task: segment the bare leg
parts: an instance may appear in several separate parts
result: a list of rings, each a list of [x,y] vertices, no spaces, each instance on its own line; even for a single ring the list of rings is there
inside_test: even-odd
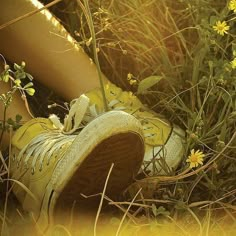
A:
[[[54,17],[46,10],[22,20],[12,25],[0,30],[0,53],[9,60],[13,62],[17,62],[26,61],[27,72],[28,71],[45,85],[64,97],[66,100],[70,100],[89,90],[93,89],[99,86],[99,81],[96,67],[89,57],[84,53],[82,48],[78,47],[76,43]],[[44,6],[35,0],[9,0],[7,1],[0,1],[0,25],[25,14]]]
[[[25,61],[27,70],[30,73],[46,86],[50,88],[62,96],[67,100],[73,99],[79,96],[86,91],[99,87],[99,82],[97,70],[95,65],[89,57],[84,53],[82,48],[78,47],[76,43],[56,19],[51,15],[49,11],[45,10],[5,28],[0,29],[0,53],[10,61],[20,64],[21,61]],[[16,18],[42,7],[42,4],[35,0],[9,0],[7,1],[0,1],[0,26]],[[24,122],[31,118],[26,109],[24,103],[20,97],[16,95],[11,105],[7,110],[5,119],[11,118],[14,119],[17,114],[22,115]],[[5,131],[0,148],[3,149],[8,145],[9,139],[9,135]],[[9,90],[6,83],[1,83],[0,90],[1,94]],[[4,107],[2,103],[0,105],[0,120],[4,120]],[[105,76],[103,81],[106,81]]]

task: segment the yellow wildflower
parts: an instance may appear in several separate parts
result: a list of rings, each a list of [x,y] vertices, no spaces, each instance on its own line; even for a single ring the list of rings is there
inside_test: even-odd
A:
[[[230,11],[231,10],[234,11],[236,14],[236,0],[231,0],[229,3],[228,7]]]
[[[132,85],[137,84],[137,80],[135,79],[130,79],[129,81],[130,85]]]
[[[199,150],[196,151],[196,153],[194,149],[192,149],[189,156],[188,155],[188,159],[185,161],[190,163],[190,168],[197,167],[199,166],[197,165],[203,165],[203,158],[205,155],[204,153]]]
[[[217,21],[215,25],[213,27],[214,30],[219,34],[223,36],[223,35],[229,33],[226,31],[228,31],[230,27],[227,25],[226,21],[220,22],[222,21]]]
[[[123,55],[127,55],[128,51],[127,53],[127,50],[122,50]]]
[[[132,85],[137,84],[137,80],[134,78],[133,74],[129,73],[127,75],[127,80],[128,80],[130,85]]]
[[[232,69],[236,69],[236,58],[235,58],[230,62]]]
[[[129,80],[133,78],[133,75],[130,73],[128,73],[127,76],[127,80]]]

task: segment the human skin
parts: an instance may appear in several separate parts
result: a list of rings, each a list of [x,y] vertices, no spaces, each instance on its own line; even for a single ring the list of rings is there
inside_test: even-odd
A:
[[[47,87],[55,92],[67,101],[74,99],[84,93],[100,86],[99,78],[96,66],[84,51],[51,14],[48,10],[44,10],[14,23],[3,28],[2,26],[10,21],[43,7],[43,5],[36,0],[12,0],[0,1],[0,52],[5,58],[11,62],[15,62],[19,64],[23,61],[26,63],[26,71],[33,75],[34,78]],[[16,114],[23,114],[24,120],[32,118],[27,113],[23,101],[18,97],[17,105],[13,104],[9,107],[7,117],[15,117]],[[0,104],[0,119],[2,119],[3,112]],[[106,84],[107,80],[103,74],[103,80]],[[1,85],[0,86],[0,94],[2,92]]]
[[[2,54],[5,58],[11,62],[15,62],[20,65],[23,60],[26,64],[26,71],[33,75],[38,81],[58,94],[68,101],[77,97],[90,90],[100,86],[98,73],[95,65],[83,50],[52,15],[48,10],[42,11],[17,22],[7,27],[1,28],[5,24],[12,20],[43,7],[43,5],[37,1],[33,0],[9,0],[7,1],[0,1],[0,54]],[[12,105],[7,110],[6,118],[14,118],[16,114],[20,114],[23,118],[22,120],[27,121],[31,118],[26,109],[24,101],[20,98],[19,94],[15,94]],[[7,84],[1,82],[0,87],[0,94],[4,93],[10,89]],[[2,142],[2,148],[7,146],[9,137],[6,133]],[[4,106],[0,103],[0,120],[3,120],[3,114]],[[102,75],[104,83],[108,80]]]
[[[20,63],[25,60],[27,71],[43,84],[67,100],[71,100],[85,92],[99,86],[100,84],[96,66],[83,50],[61,25],[50,13],[48,10],[44,10],[17,22],[0,30],[0,52],[5,57],[12,62]],[[43,7],[43,5],[37,1],[33,0],[10,0],[6,1],[0,1],[0,26],[16,18]]]

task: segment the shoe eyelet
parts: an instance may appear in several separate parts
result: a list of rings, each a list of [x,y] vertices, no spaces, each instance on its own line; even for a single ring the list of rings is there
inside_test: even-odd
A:
[[[35,168],[32,168],[31,170],[31,174],[34,175],[35,173]]]
[[[112,91],[110,91],[110,94],[114,96],[116,96],[116,94]]]

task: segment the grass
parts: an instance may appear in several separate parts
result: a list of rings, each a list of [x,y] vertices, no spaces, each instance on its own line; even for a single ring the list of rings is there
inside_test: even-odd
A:
[[[96,40],[97,52],[102,72],[112,81],[124,89],[133,91],[148,106],[159,113],[164,114],[168,119],[182,127],[187,133],[185,154],[179,168],[170,176],[162,176],[156,175],[142,179],[131,187],[125,202],[114,202],[105,196],[108,204],[114,206],[111,215],[100,212],[96,232],[100,235],[221,235],[235,235],[236,231],[236,184],[236,70],[232,63],[236,55],[236,14],[228,8],[229,1],[217,0],[213,1],[197,0],[176,1],[168,0],[106,1],[89,1],[92,14]],[[77,1],[70,1],[66,0],[53,8],[54,13],[61,18],[65,26],[89,55],[93,58],[93,46],[86,16]],[[81,222],[76,222],[67,226],[55,226],[56,235],[94,235],[89,230],[94,223],[89,217]],[[186,160],[192,149],[201,150],[205,155],[202,167],[189,169]],[[150,76],[162,76],[161,80],[138,94],[141,82]],[[220,35],[212,28],[218,20],[227,22],[230,27],[227,34]],[[0,179],[6,179],[6,163],[2,160]],[[14,224],[1,211],[0,218],[10,225]],[[127,77],[129,73],[137,83],[131,85]],[[41,102],[36,99],[31,106]],[[138,192],[141,186],[142,190]]]

